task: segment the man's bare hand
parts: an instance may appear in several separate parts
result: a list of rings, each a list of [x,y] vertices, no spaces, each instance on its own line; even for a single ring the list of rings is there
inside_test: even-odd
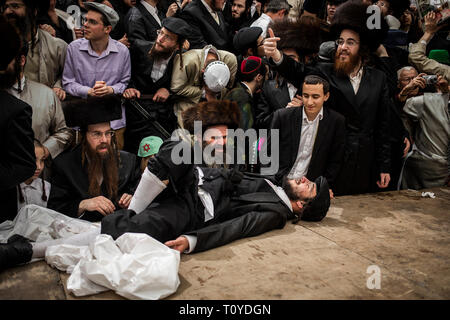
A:
[[[123,94],[123,97],[127,99],[140,98],[141,94],[139,90],[133,88],[129,88],[125,90]]]
[[[407,140],[409,139],[405,137],[404,141],[405,145],[405,147],[403,151],[403,158],[405,158],[409,151],[411,144],[409,140]]]
[[[114,205],[110,200],[103,196],[99,196],[94,198],[82,200],[79,205],[79,209],[78,212],[81,213],[85,211],[97,211],[101,213],[101,214],[105,216],[109,214],[112,214],[116,209]]]
[[[276,62],[280,61],[282,56],[281,52],[277,49],[277,43],[280,39],[281,38],[275,36],[273,30],[270,28],[268,28],[269,38],[266,38],[263,45],[264,50],[266,58],[271,58]]]
[[[296,95],[292,100],[292,101],[288,103],[287,108],[292,107],[301,107],[303,104],[302,97],[300,95]]]
[[[166,17],[171,17],[175,15],[178,9],[178,6],[176,2],[175,2],[171,4],[168,8],[166,15]]]
[[[54,87],[53,90],[56,95],[59,99],[61,101],[65,100],[66,96],[66,92],[62,89],[57,87]]]
[[[332,190],[333,189],[329,189],[329,191],[330,199],[334,199],[334,194]]]
[[[437,26],[437,22],[441,17],[441,16],[436,14],[434,11],[430,11],[424,18],[425,26],[425,32],[430,33],[428,34],[433,34],[435,33],[445,25]]]
[[[438,92],[445,93],[449,92],[449,84],[447,80],[441,76],[442,75],[437,74],[437,79],[436,88]]]
[[[189,249],[189,243],[186,237],[182,236],[181,236],[177,238],[177,239],[165,242],[165,245],[172,249],[179,251],[181,253]]]
[[[113,88],[107,85],[105,81],[96,81],[96,82],[93,88],[92,89],[92,93],[90,89],[88,93],[88,95],[90,91],[94,96],[103,96],[109,94],[113,94],[114,92]]]
[[[123,44],[128,48],[130,48],[130,43],[127,37],[127,36],[126,32],[123,37],[120,39],[118,41]]]
[[[168,98],[170,96],[170,92],[165,88],[162,88],[158,89],[156,93],[155,93],[153,97],[153,101],[158,102],[165,102]]]
[[[55,29],[51,26],[47,24],[41,24],[40,23],[39,28],[49,33],[54,37],[56,37],[56,33]]]
[[[118,203],[119,207],[121,207],[123,209],[128,209],[129,206],[132,198],[132,195],[125,193],[124,193],[120,199]]]
[[[378,181],[377,182],[378,187],[381,188],[385,188],[389,185],[390,179],[390,174],[388,173],[380,173],[380,180]]]

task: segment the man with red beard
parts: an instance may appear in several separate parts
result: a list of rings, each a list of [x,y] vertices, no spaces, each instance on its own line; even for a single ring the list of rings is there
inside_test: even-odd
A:
[[[383,72],[365,65],[369,53],[376,50],[380,44],[381,38],[380,34],[384,28],[378,29],[368,29],[367,24],[368,14],[366,5],[360,1],[348,1],[340,6],[337,10],[331,28],[336,37],[336,52],[334,63],[320,63],[312,67],[297,62],[282,54],[276,47],[278,39],[270,29],[270,38],[266,40],[264,45],[266,56],[270,57],[278,72],[291,82],[313,71],[320,74],[330,82],[330,98],[326,105],[342,114],[346,119],[346,139],[343,166],[335,181],[335,195],[354,194],[376,191],[376,185],[380,188],[386,188],[390,180],[389,112],[392,101],[389,95],[386,78]]]
[[[102,97],[95,97],[84,100],[75,100],[67,104],[64,110],[68,126],[80,126],[82,135],[81,144],[71,151],[60,155],[54,159],[52,170],[52,187],[47,207],[73,217],[77,217],[90,221],[99,221],[105,216],[121,208],[127,208],[130,202],[135,188],[140,178],[140,170],[137,164],[135,155],[117,149],[117,143],[109,121],[121,118],[121,109],[120,100],[117,96],[110,95]]]

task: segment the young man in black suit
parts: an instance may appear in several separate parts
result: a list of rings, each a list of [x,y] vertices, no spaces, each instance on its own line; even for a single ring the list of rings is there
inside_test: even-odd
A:
[[[285,175],[292,179],[300,178],[304,176],[311,180],[315,180],[318,176],[325,176],[329,183],[331,190],[342,163],[345,144],[345,120],[343,116],[332,110],[323,106],[330,96],[329,83],[321,77],[314,75],[307,75],[304,81],[302,91],[303,107],[289,107],[277,110],[272,121],[271,128],[279,130],[279,169],[275,177],[278,182]]]

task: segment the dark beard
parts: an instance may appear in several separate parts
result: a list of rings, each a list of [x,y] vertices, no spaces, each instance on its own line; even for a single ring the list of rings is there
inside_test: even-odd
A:
[[[13,13],[11,13],[5,16],[9,23],[10,23],[17,28],[23,38],[26,39],[26,35],[31,31],[31,25],[26,17],[21,17]]]
[[[0,89],[9,89],[18,81],[20,73],[20,66],[17,60],[17,58],[14,58],[14,66],[12,70],[8,68],[0,74]]]
[[[202,160],[203,164],[209,167],[214,168],[227,168],[228,166],[227,162],[226,153],[227,148],[226,147],[226,143],[223,147],[223,150],[222,157],[220,157],[220,161],[215,162],[219,156],[220,153],[216,153],[215,149],[212,150],[212,152],[207,152],[205,156],[205,154],[203,154],[203,151],[207,145],[208,144],[204,141],[203,140],[202,147]]]
[[[116,199],[118,191],[118,159],[116,154],[111,146],[106,144],[98,147],[107,145],[108,151],[102,155],[95,150],[91,150],[85,141],[83,148],[88,160],[85,167],[88,175],[89,187],[88,192],[91,197],[103,195],[101,186],[104,185],[107,193],[107,198],[113,201]],[[102,184],[99,184],[97,177],[103,177]]]
[[[351,74],[358,64],[358,56],[356,55],[352,55],[350,56],[350,60],[347,62],[343,62],[339,61],[338,54],[338,50],[335,55],[334,68],[335,71],[338,76],[347,76]]]
[[[149,59],[154,60],[152,61],[161,60],[165,60],[169,58],[173,53],[173,50],[170,50],[166,49],[162,51],[158,51],[155,49],[156,43],[155,41],[155,43],[152,47],[148,55]]]
[[[288,175],[284,175],[282,179],[282,187],[286,194],[290,200],[295,201],[299,200],[299,197],[295,194],[294,189],[293,189],[291,184],[288,181],[291,179],[288,179]]]

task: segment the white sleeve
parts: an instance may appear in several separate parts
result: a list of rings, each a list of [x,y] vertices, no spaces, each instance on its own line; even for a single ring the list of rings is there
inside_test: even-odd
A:
[[[157,177],[146,168],[145,169],[138,186],[133,196],[128,209],[135,211],[138,214],[148,207],[148,206],[167,186]]]
[[[188,249],[183,252],[187,254],[190,253],[195,249],[197,241],[197,237],[196,236],[188,235],[181,235],[184,237],[188,240],[189,244],[189,249]]]

